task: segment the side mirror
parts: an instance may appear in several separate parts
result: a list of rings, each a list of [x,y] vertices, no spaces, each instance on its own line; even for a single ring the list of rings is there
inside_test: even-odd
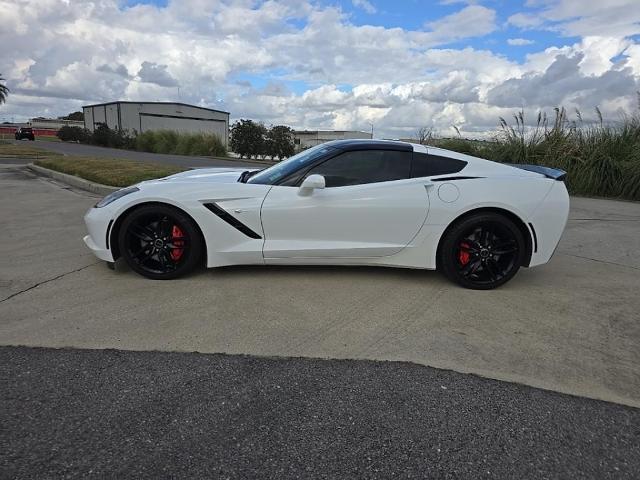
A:
[[[324,189],[326,185],[325,180],[323,176],[318,174],[312,174],[305,178],[302,183],[299,190],[299,195],[310,195],[314,189]]]

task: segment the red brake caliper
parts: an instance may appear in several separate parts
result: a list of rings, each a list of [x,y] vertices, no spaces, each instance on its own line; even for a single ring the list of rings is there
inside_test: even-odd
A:
[[[171,251],[171,256],[172,260],[176,262],[182,257],[184,250],[182,247],[184,246],[183,233],[178,226],[174,225],[172,228],[172,243],[176,246]]]
[[[459,260],[462,265],[466,265],[469,261],[470,260],[470,256],[469,251],[465,250],[470,248],[469,244],[463,242],[463,243],[460,244],[460,248],[459,252],[458,257]]]

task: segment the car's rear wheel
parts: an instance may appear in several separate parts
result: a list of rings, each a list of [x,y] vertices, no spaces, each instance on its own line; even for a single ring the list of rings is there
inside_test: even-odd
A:
[[[193,220],[181,211],[171,207],[162,205],[148,205],[135,210],[124,219],[119,231],[118,242],[120,253],[131,268],[138,273],[148,278],[161,280],[177,278],[190,272],[200,263],[203,255],[203,243],[198,229]]]
[[[464,287],[473,289],[486,290],[495,288],[509,281],[519,270],[526,249],[524,239],[518,227],[508,217],[495,213],[482,213],[467,217],[453,225],[445,234],[439,250],[438,264],[443,273],[450,279]]]

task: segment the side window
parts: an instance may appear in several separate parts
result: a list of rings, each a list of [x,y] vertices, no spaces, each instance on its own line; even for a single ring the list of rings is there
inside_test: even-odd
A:
[[[397,180],[409,178],[410,173],[412,153],[407,151],[363,150],[346,152],[328,160],[308,171],[306,175],[317,174],[324,176],[327,187],[336,187]]]
[[[447,174],[459,173],[467,164],[467,162],[451,158],[440,156],[416,152],[414,152],[413,157],[411,173],[411,178],[426,177]]]

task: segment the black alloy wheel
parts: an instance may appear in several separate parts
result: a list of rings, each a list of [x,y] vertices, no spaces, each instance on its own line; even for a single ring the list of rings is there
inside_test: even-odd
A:
[[[121,254],[133,270],[148,278],[155,279],[173,279],[192,271],[198,264],[202,258],[203,246],[200,234],[192,219],[182,212],[174,208],[162,205],[148,205],[135,210],[126,217],[121,226],[118,239]]]
[[[452,227],[446,234],[440,249],[439,266],[450,279],[467,288],[484,290],[495,288],[505,283],[513,277],[520,268],[525,251],[525,243],[521,232],[513,222],[504,216],[493,213],[486,213],[468,217]]]

